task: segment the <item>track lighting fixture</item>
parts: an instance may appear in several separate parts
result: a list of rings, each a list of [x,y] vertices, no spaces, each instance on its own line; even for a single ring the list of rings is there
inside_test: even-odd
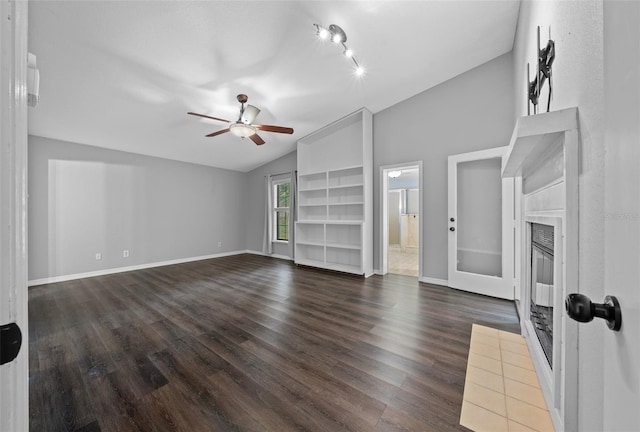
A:
[[[317,30],[316,35],[323,40],[327,40],[327,39],[336,44],[340,44],[344,49],[343,54],[346,58],[350,58],[355,65],[354,70],[355,75],[360,77],[364,75],[365,70],[357,61],[352,50],[346,46],[347,36],[343,29],[337,25],[331,24],[327,29],[318,24],[314,24]]]

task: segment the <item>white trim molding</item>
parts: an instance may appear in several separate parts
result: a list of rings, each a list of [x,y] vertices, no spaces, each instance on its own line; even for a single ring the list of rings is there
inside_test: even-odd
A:
[[[159,262],[149,263],[131,266],[114,268],[95,271],[68,275],[57,276],[33,280],[28,281],[28,287],[34,286],[87,278],[132,271],[190,262],[235,255],[246,253],[254,253],[256,252],[245,250],[241,250],[201,256],[184,258]]]
[[[448,282],[448,280],[434,278],[428,277],[421,277],[420,279],[419,277],[419,282],[442,286],[449,287]]]
[[[28,294],[24,287],[28,277],[28,192],[27,181],[28,161],[27,152],[28,118],[27,106],[28,94],[27,76],[28,52],[28,1],[0,0],[0,108],[0,227],[0,324],[15,323],[23,334],[23,341],[17,357],[0,368],[0,431],[24,431],[29,429],[29,345]]]
[[[246,253],[257,255],[274,258],[290,261],[294,260],[290,257],[286,255],[276,254],[269,254],[258,251],[251,250],[247,250],[243,252]]]

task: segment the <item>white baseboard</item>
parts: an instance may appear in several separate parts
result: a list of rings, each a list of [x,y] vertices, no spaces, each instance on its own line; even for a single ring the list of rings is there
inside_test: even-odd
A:
[[[269,257],[286,260],[290,261],[294,260],[290,257],[286,255],[274,254],[267,254],[259,251],[247,250],[246,249],[245,253]]]
[[[75,280],[85,278],[112,274],[131,271],[190,262],[241,254],[246,253],[253,253],[250,251],[243,250],[239,251],[235,251],[209,255],[185,258],[159,262],[143,264],[131,266],[100,270],[91,272],[82,273],[67,275],[31,280],[27,283],[29,287],[39,285]]]
[[[427,277],[421,277],[417,279],[420,282],[432,284],[437,285],[447,286],[448,288],[448,280],[439,279]],[[374,274],[379,275],[383,275],[382,271],[379,269],[374,269]]]
[[[427,277],[423,277],[419,279],[420,282],[443,286],[448,287],[448,280]]]

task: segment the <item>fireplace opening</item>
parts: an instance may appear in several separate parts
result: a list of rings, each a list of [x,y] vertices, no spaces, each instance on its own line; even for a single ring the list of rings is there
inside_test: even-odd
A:
[[[554,283],[554,226],[531,223],[531,264],[530,307],[530,318],[536,334],[551,369],[553,369],[553,311],[555,294]]]

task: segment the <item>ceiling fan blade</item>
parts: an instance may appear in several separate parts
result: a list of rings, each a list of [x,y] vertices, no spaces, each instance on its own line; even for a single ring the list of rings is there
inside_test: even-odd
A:
[[[256,145],[260,145],[265,144],[265,142],[259,135],[255,134],[254,134],[249,137]]]
[[[251,124],[255,119],[260,112],[260,109],[252,105],[247,105],[245,108],[240,120],[244,123],[247,124]]]
[[[188,112],[187,114],[201,117],[215,120],[224,122],[229,123],[229,121],[224,119],[219,118],[197,113],[192,112]]]
[[[228,128],[215,132],[212,133],[204,136],[208,137],[212,137],[229,132],[231,130]]]
[[[256,129],[269,132],[283,133],[287,134],[291,134],[294,132],[293,128],[277,126],[267,125],[253,125]]]

